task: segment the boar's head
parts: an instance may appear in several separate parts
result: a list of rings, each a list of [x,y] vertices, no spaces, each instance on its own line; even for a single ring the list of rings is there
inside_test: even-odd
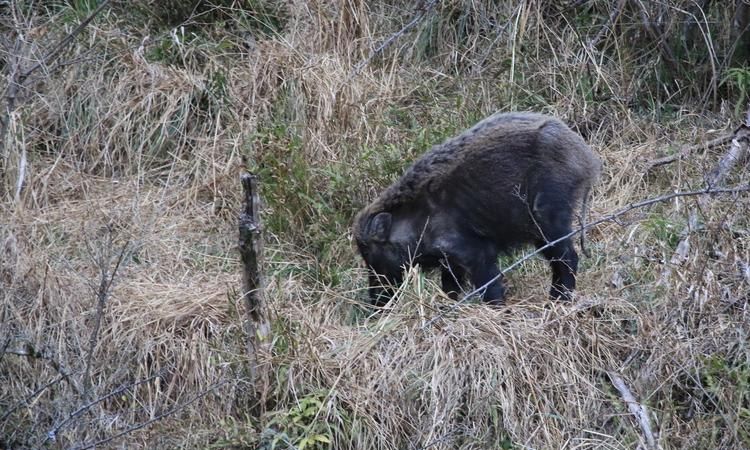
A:
[[[393,235],[393,215],[389,212],[379,212],[372,214],[364,211],[356,221],[355,240],[360,253],[370,271],[369,278],[369,295],[374,305],[381,306],[387,303],[393,295],[393,287],[402,283],[404,266],[408,265],[409,261],[408,245]]]

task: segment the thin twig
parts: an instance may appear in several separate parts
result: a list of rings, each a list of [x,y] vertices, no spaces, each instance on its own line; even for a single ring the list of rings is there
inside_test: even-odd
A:
[[[652,428],[651,421],[646,406],[638,402],[621,376],[613,372],[608,372],[611,382],[620,393],[624,402],[626,403],[630,411],[636,418],[645,438],[648,449],[658,449]]]
[[[726,188],[716,188],[708,187],[702,190],[688,191],[681,191],[652,198],[633,203],[615,212],[601,217],[595,221],[588,223],[584,226],[576,229],[565,235],[546,244],[527,254],[504,269],[497,275],[481,286],[477,287],[472,291],[468,293],[458,301],[444,310],[425,325],[423,329],[431,325],[439,319],[446,313],[453,311],[460,305],[473,296],[483,292],[490,285],[507,273],[548,248],[553,246],[575,235],[605,222],[612,222],[617,220],[621,216],[635,209],[641,208],[655,204],[671,200],[675,198],[706,195],[731,194],[735,194],[745,192],[750,192],[750,184]]]
[[[121,432],[107,438],[91,443],[83,444],[79,446],[70,447],[69,450],[86,450],[104,445],[118,438],[143,428],[149,425],[173,414],[189,406],[201,398],[206,396],[214,390],[226,383],[226,380],[216,383],[184,403],[156,416],[148,421],[132,426]]]
[[[84,385],[84,393],[88,396],[92,384],[90,377],[94,351],[98,340],[98,335],[101,325],[102,318],[104,314],[104,310],[111,286],[127,250],[130,243],[128,240],[123,246],[111,274],[108,271],[109,261],[100,261],[101,278],[99,287],[97,291],[97,307],[94,327],[90,336],[83,383]],[[111,245],[111,241],[107,245]]]
[[[673,53],[666,41],[666,37],[664,33],[660,34],[660,30],[653,24],[645,5],[641,0],[637,0],[636,2],[639,7],[643,26],[647,32],[656,43],[665,62],[672,73],[677,73],[679,66]]]
[[[22,406],[28,406],[29,401],[41,394],[42,392],[58,383],[63,380],[67,378],[67,375],[61,375],[50,382],[44,385],[22,400],[12,407],[7,410],[0,418],[0,423],[4,422],[5,420],[19,408]]]
[[[42,444],[43,444],[49,441],[55,441],[57,435],[62,428],[95,405],[120,394],[130,389],[160,377],[163,376],[164,371],[160,371],[160,372],[138,381],[122,386],[95,400],[88,402],[71,413],[70,413],[68,417],[48,431],[46,436]]]
[[[18,79],[19,84],[21,84],[35,71],[48,64],[59,56],[60,52],[79,34],[86,28],[89,24],[108,4],[111,0],[103,0],[95,10],[87,17],[72,31],[57,43],[53,48],[49,50],[41,60],[27,70],[21,73]]]
[[[78,395],[82,395],[83,392],[80,387],[76,384],[69,371],[53,357],[49,353],[46,349],[41,350],[37,350],[31,342],[22,342],[20,347],[9,349],[10,345],[3,350],[3,354],[11,354],[19,356],[23,356],[36,359],[41,359],[47,361],[50,366],[61,375],[61,377],[67,381],[70,386]]]
[[[347,79],[349,81],[360,73],[362,69],[366,66],[376,57],[392,44],[395,40],[416,26],[438,2],[437,0],[430,0],[427,4],[420,8],[416,16],[400,30],[385,40],[382,44],[372,51],[368,58],[362,61],[356,65]]]
[[[4,109],[0,118],[0,156],[4,156],[5,138],[11,125],[11,115],[15,108],[16,100],[18,96],[20,71],[20,54],[23,42],[20,35],[16,39],[12,57],[8,60],[9,73],[7,77],[7,86],[3,95],[5,102]]]
[[[593,49],[601,40],[612,28],[614,24],[617,20],[621,14],[623,8],[627,0],[619,0],[612,10],[607,22],[603,25],[597,34],[591,40],[588,45],[589,49]]]
[[[21,155],[18,166],[18,174],[17,178],[15,191],[14,196],[14,201],[18,204],[21,198],[21,194],[25,181],[26,172],[27,164],[27,153],[25,145],[21,145]]]
[[[59,41],[37,62],[31,67],[25,71],[21,70],[21,59],[20,55],[23,44],[22,32],[16,30],[16,41],[10,61],[6,88],[3,95],[5,102],[0,120],[0,155],[4,154],[5,141],[11,122],[11,116],[16,107],[16,102],[19,92],[29,76],[41,68],[46,66],[57,58],[65,47],[70,44],[77,35],[81,33],[102,10],[109,4],[110,0],[103,0],[95,10],[87,17],[72,31]],[[18,202],[23,188],[26,171],[27,160],[25,147],[22,152],[19,164],[19,171],[14,198]]]

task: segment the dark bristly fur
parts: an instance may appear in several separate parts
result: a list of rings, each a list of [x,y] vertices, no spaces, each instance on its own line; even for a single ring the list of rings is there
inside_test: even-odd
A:
[[[370,294],[374,303],[382,305],[392,296],[389,286],[401,283],[403,267],[410,264],[419,264],[425,268],[442,268],[443,290],[456,297],[466,276],[474,286],[482,286],[498,274],[497,259],[499,253],[523,244],[533,244],[540,247],[570,232],[576,206],[584,200],[600,172],[600,161],[579,135],[555,118],[535,113],[499,113],[485,119],[459,135],[435,146],[408,169],[401,178],[358,214],[354,222],[354,236],[360,252],[370,270]],[[553,274],[550,296],[568,300],[575,285],[578,257],[569,238],[541,252],[550,262]],[[490,303],[501,304],[505,295],[502,280],[498,279],[485,289],[482,297]]]

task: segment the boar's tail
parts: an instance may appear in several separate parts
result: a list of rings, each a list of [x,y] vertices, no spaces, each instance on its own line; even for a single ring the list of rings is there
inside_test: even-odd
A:
[[[585,244],[585,224],[590,197],[591,190],[591,186],[588,186],[585,191],[583,197],[581,206],[581,210],[578,219],[579,219],[580,231],[579,233],[580,237],[580,245],[582,253],[588,258],[592,257],[591,256],[590,252],[586,249]]]

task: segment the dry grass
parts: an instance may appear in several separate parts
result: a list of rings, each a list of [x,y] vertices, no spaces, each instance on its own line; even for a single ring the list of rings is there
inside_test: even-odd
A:
[[[702,65],[673,84],[662,79],[660,50],[638,35],[639,12],[625,10],[617,26],[592,47],[586,45],[609,15],[608,2],[589,2],[581,11],[560,11],[545,2],[499,5],[494,2],[442,2],[357,73],[352,70],[416,14],[407,2],[290,2],[275,10],[271,2],[217,2],[214,8],[197,9],[181,29],[154,19],[139,29],[130,18],[149,10],[147,1],[114,8],[91,25],[61,57],[67,63],[38,73],[16,102],[0,159],[0,448],[73,448],[108,438],[177,408],[173,414],[102,445],[117,448],[252,448],[301,448],[483,449],[490,448],[637,448],[645,438],[607,373],[619,373],[649,411],[661,448],[747,448],[750,444],[750,237],[748,195],[712,199],[689,238],[690,247],[680,265],[670,262],[695,200],[684,199],[636,211],[587,233],[593,258],[583,259],[576,302],[567,306],[546,301],[549,273],[544,261],[532,260],[509,275],[510,305],[500,310],[473,303],[453,308],[429,276],[412,271],[397,300],[379,313],[362,307],[364,277],[348,237],[350,217],[421,151],[495,110],[533,109],[556,114],[578,128],[606,163],[590,214],[596,218],[644,198],[682,189],[698,188],[723,149],[701,152],[646,177],[644,163],[683,143],[705,141],[734,126],[735,91],[728,84],[717,91],[717,103],[707,110],[699,86],[712,86]],[[267,227],[268,291],[274,322],[273,353],[265,356],[274,374],[261,420],[248,417],[252,400],[246,379],[235,241],[243,155],[263,177]],[[41,10],[23,6],[8,29],[23,29],[20,65],[27,67],[87,12],[84,2]],[[100,316],[95,311],[102,275],[111,276],[120,253],[123,257]],[[13,195],[23,154],[27,161],[21,197]],[[748,183],[747,167],[738,167],[726,183]],[[723,49],[728,37],[716,32],[713,50]],[[658,7],[675,12],[682,4],[674,0]],[[99,320],[100,330],[92,348],[89,340]],[[262,23],[262,11],[280,20]],[[8,61],[14,42],[4,42]],[[678,29],[673,15],[665,30]],[[154,17],[172,18],[157,7]]]

